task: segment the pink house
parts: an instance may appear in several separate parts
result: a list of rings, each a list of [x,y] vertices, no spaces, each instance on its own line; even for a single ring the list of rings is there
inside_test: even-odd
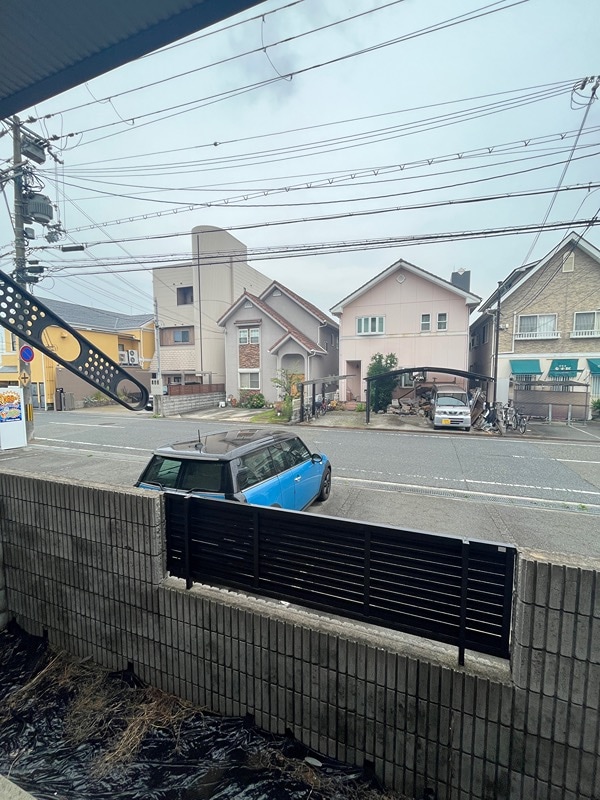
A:
[[[399,260],[334,306],[330,311],[340,319],[340,374],[350,376],[340,383],[340,399],[365,400],[365,387],[364,381],[372,356],[378,352],[383,354],[394,353],[398,359],[398,368],[417,366],[437,366],[468,371],[469,341],[469,315],[482,299],[469,291],[470,272],[453,272],[451,283],[403,260]]]

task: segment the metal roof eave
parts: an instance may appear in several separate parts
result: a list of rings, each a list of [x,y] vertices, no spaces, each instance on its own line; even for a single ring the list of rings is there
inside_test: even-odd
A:
[[[43,4],[36,0],[9,0],[3,6],[3,23],[0,36],[0,120],[12,115],[233,15],[259,4],[263,0],[127,0],[126,9],[120,0],[105,0],[101,3],[74,4],[72,0],[55,0],[50,4]],[[63,52],[57,53],[53,43],[67,32],[69,38]]]

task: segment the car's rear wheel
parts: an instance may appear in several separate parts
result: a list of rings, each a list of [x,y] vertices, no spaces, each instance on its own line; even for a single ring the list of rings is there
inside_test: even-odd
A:
[[[331,469],[327,468],[325,471],[322,478],[320,492],[318,496],[318,501],[326,501],[330,495],[331,489]]]

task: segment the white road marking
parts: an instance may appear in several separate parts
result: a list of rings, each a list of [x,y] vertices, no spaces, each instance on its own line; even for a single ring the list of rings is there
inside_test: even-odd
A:
[[[45,437],[36,437],[36,443],[40,441],[53,442],[62,444],[67,447],[73,444],[82,445],[97,448],[108,448],[122,450],[127,450],[139,452],[150,453],[152,448],[139,448],[122,445],[102,444],[92,442],[56,439]]]
[[[410,474],[403,476],[409,479],[428,482],[425,486],[431,486],[431,482],[458,482],[466,485],[473,484],[484,486],[499,486],[510,489],[531,489],[539,491],[566,492],[572,492],[580,494],[587,494],[600,497],[600,491],[593,491],[551,486],[543,486],[513,483],[503,483],[496,481],[486,481],[457,477],[453,478],[431,475]],[[348,480],[359,480],[367,482],[380,483],[386,483],[403,486],[412,484],[396,484],[396,482],[379,479],[372,481],[368,479],[358,478],[344,478]],[[391,473],[376,472],[372,470],[364,470],[365,474],[374,475],[388,475]],[[341,468],[335,472],[349,471],[344,468]],[[421,482],[418,486],[424,486]]]
[[[77,426],[75,427],[107,427],[109,424],[112,429],[123,429],[126,427],[124,426],[113,425],[112,423],[92,424],[72,422],[50,422],[49,425]]]
[[[598,436],[595,434],[588,432],[590,431],[585,430],[582,428],[576,428],[572,426],[569,427],[572,427],[574,431],[575,430],[580,431],[585,434],[592,437],[592,438],[600,440],[600,436]]]
[[[465,489],[458,489],[439,487],[424,487],[421,485],[396,483],[381,481],[371,481],[367,479],[342,477],[338,476],[333,479],[342,482],[372,484],[376,486],[385,486],[390,488],[380,489],[374,488],[373,491],[391,491],[399,489],[410,490],[418,489],[420,493],[424,491],[434,493],[437,489],[442,492],[455,494],[459,497],[465,497],[469,496],[499,499],[507,499],[511,500],[535,502],[560,506],[572,506],[579,507],[584,504],[574,501],[545,499],[547,498],[504,494],[496,493],[482,492]],[[585,503],[585,507],[589,509],[600,509],[600,504],[589,503]]]

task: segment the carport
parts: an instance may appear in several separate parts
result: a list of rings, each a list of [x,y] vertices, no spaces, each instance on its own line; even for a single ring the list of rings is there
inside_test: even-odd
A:
[[[315,416],[316,405],[317,385],[321,388],[320,395],[325,396],[325,388],[333,384],[338,385],[340,380],[350,377],[356,377],[352,374],[346,374],[344,375],[337,375],[318,378],[299,383],[300,395],[300,422],[303,422],[305,418],[305,408],[308,403],[311,409],[311,414]],[[306,399],[305,392],[305,387],[311,387],[310,396]]]
[[[371,384],[384,379],[396,378],[404,374],[412,375],[413,381],[417,376],[426,382],[428,373],[435,373],[467,378],[470,381],[477,381],[485,384],[485,390],[487,394],[487,385],[494,382],[494,378],[492,377],[469,371],[459,370],[443,367],[436,367],[427,366],[423,367],[417,367],[405,368],[388,372],[380,375],[368,377],[365,380],[367,384],[366,395],[366,423],[370,423],[370,413],[371,409],[370,394]]]

